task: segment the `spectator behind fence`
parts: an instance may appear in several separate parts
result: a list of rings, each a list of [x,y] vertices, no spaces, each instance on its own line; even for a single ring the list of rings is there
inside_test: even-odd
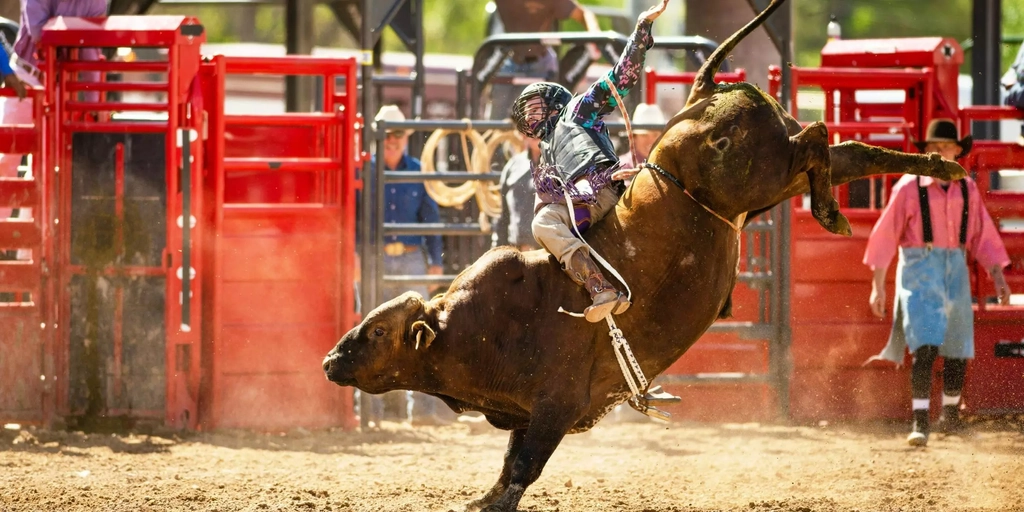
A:
[[[533,236],[531,225],[534,217],[535,191],[532,176],[533,167],[537,165],[540,154],[539,139],[526,138],[525,142],[526,150],[514,155],[503,168],[500,179],[501,213],[492,227],[492,247],[511,245],[524,251],[540,248]]]
[[[600,27],[593,13],[573,0],[494,0],[496,10],[506,33],[555,32],[557,21],[572,19],[580,23],[590,32],[600,32]],[[510,57],[505,60],[495,77],[530,77],[536,80],[554,81],[559,71],[558,56],[552,48],[539,44],[527,46],[517,46]],[[509,117],[512,102],[522,91],[524,86],[509,84],[493,84],[491,91],[490,119],[504,119]],[[587,45],[590,56],[595,61],[601,58],[600,52],[595,45]]]
[[[1024,111],[1024,44],[1022,44],[1018,51],[1013,63],[1001,79],[1001,83],[1007,91],[1006,104],[1017,108]],[[1018,142],[1024,145],[1024,123],[1022,123],[1021,132]]]
[[[76,17],[107,17],[107,0],[22,0],[19,30],[14,47],[14,50],[18,57],[16,70],[22,79],[37,86],[42,84],[42,77],[38,65],[39,56],[37,52],[43,26],[51,19],[59,16]],[[92,61],[99,60],[99,48],[82,48],[79,55],[80,60]],[[81,74],[81,80],[87,82],[99,82],[99,72],[86,72]],[[98,93],[88,91],[85,95],[85,101],[94,102],[98,100]]]
[[[442,275],[442,238],[438,235],[411,235],[395,236],[384,237],[384,273],[389,276],[400,275]],[[440,223],[439,206],[427,193],[423,183],[397,183],[385,185],[385,223]],[[422,393],[396,392],[396,396],[404,396],[405,406],[399,413],[414,425],[448,423],[445,406],[439,399]],[[389,170],[417,171],[421,169],[420,161],[407,154],[410,131],[389,131],[384,141],[384,167]],[[384,403],[381,397],[369,395],[360,398],[360,403],[369,406],[359,412],[367,415],[369,428],[379,428],[383,413]],[[378,295],[380,304],[407,291],[416,291],[426,298],[430,295],[427,286],[392,285],[383,287]],[[387,122],[406,121],[405,116],[396,105],[384,105],[374,119]]]
[[[1010,294],[1002,270],[1010,261],[995,225],[986,210],[976,184],[969,177],[951,183],[927,177],[905,175],[894,186],[890,199],[870,235],[863,262],[873,270],[872,290],[869,300],[872,311],[879,319],[885,316],[885,277],[892,258],[899,252],[892,330],[887,344],[881,353],[869,360],[881,359],[901,364],[908,348],[912,356],[911,387],[912,392],[913,428],[906,441],[913,446],[926,446],[929,435],[929,414],[933,363],[939,354],[944,358],[941,430],[952,434],[963,429],[959,414],[960,395],[963,388],[968,360],[974,357],[973,315],[969,274],[965,255],[968,251],[991,275],[1001,304],[1009,304]],[[936,119],[929,124],[925,143],[916,143],[922,151],[939,153],[946,161],[961,158],[971,150],[971,138],[958,139],[957,127],[951,119]]]
[[[662,133],[663,130],[634,129],[633,133],[637,162],[634,162],[634,157],[628,146],[625,153],[619,156],[620,168],[625,176],[629,174],[629,178],[623,180],[627,188],[631,182],[633,174],[628,173],[630,169],[636,169],[638,165],[646,162],[655,143]],[[659,125],[663,127],[666,123],[666,118],[658,105],[642,103],[635,108],[632,118],[632,125]]]
[[[0,45],[0,79],[3,85],[14,90],[19,99],[24,99],[27,95],[26,85],[17,75],[11,64],[12,59],[7,50],[6,45]]]

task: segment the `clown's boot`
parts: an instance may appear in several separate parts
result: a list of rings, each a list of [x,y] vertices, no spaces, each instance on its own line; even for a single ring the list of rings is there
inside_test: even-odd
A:
[[[922,410],[913,410],[914,419],[912,431],[907,437],[907,441],[910,446],[919,447],[927,446],[929,434],[929,412],[926,408]]]

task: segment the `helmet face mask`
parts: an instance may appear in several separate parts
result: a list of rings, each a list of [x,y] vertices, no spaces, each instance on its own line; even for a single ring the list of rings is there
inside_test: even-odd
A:
[[[540,82],[529,85],[515,101],[512,108],[511,117],[518,131],[529,137],[540,139],[547,135],[549,127],[548,118],[558,114],[568,103],[572,97],[571,93],[564,87],[558,84],[549,82]]]

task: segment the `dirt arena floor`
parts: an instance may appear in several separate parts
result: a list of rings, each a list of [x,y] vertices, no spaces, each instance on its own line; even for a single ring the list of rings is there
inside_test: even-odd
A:
[[[552,458],[539,481],[529,489],[519,508],[526,511],[635,511],[639,512],[770,511],[1024,511],[1024,436],[1019,418],[975,424],[970,438],[934,436],[926,450],[906,447],[904,424],[815,425],[603,423],[589,433],[569,436]],[[307,511],[449,511],[486,491],[497,477],[507,436],[489,427],[472,429],[466,424],[417,428],[386,422],[382,432],[293,432],[282,434],[227,432],[174,435],[115,435],[4,429],[0,441],[0,511],[236,511],[292,510]]]

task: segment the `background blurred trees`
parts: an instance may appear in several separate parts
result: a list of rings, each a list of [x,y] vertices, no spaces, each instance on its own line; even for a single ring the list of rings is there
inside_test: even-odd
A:
[[[952,36],[963,44],[970,37],[972,0],[791,0],[794,11],[795,54],[798,66],[814,66],[819,64],[819,52],[826,39],[825,30],[830,14],[836,14],[842,27],[844,38],[868,38],[934,36]],[[246,41],[284,44],[284,12],[281,6],[265,4],[251,5],[229,4],[219,5],[157,5],[150,12],[154,14],[188,14],[198,16],[206,26],[209,42],[235,42]],[[485,35],[487,23],[486,0],[424,0],[426,12],[427,52],[471,54]],[[356,42],[343,31],[326,5],[318,5],[315,12],[317,44],[321,46],[356,47]],[[1024,36],[1024,0],[1003,0],[1003,36]],[[738,26],[750,18],[752,11],[740,5],[746,2],[730,2],[734,6],[726,13]],[[19,0],[0,0],[0,15],[17,20]],[[625,9],[631,0],[580,0],[583,4]],[[1004,45],[1003,67],[1008,66],[1016,52],[1018,44]],[[386,50],[403,51],[395,37],[385,36]],[[695,8],[714,3],[675,0]],[[704,35],[699,27],[689,23],[689,35]],[[575,23],[569,21],[564,28],[568,30],[581,30]],[[643,7],[654,0],[634,0]],[[611,21],[602,19],[602,27],[611,28]],[[680,19],[677,24],[681,32],[687,24]],[[662,17],[658,27],[670,27]],[[719,7],[706,7],[708,11],[722,12]],[[699,21],[702,12],[692,17]],[[970,51],[966,55],[969,63]]]

